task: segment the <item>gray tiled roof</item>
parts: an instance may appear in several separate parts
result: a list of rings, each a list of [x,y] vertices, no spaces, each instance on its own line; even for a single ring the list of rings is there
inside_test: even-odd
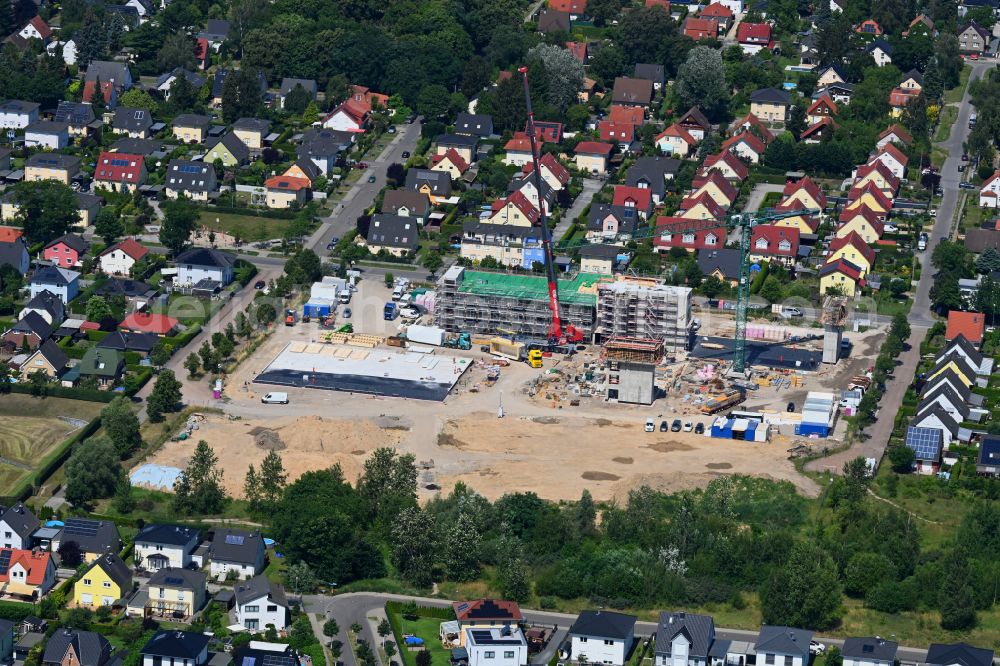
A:
[[[165,175],[165,186],[171,189],[183,192],[213,192],[216,188],[216,176],[214,166],[200,161],[178,160],[169,161]]]
[[[859,660],[871,660],[886,661],[892,663],[895,659],[898,645],[895,641],[891,641],[878,637],[865,637],[861,638],[849,638],[845,639],[841,652],[844,657]]]
[[[149,584],[160,587],[194,589],[197,590],[206,588],[207,574],[204,572],[191,570],[184,568],[164,568],[156,571],[150,578]]]
[[[382,213],[377,213],[370,220],[367,242],[371,245],[382,246],[412,250],[417,249],[419,238],[419,224],[414,218]]]
[[[758,654],[767,653],[794,655],[801,655],[806,662],[809,657],[809,645],[813,635],[813,631],[790,627],[763,625],[759,632],[756,647]]]
[[[595,611],[586,610],[581,612],[576,620],[569,630],[570,635],[606,638],[622,640],[633,634],[636,617],[631,615],[602,610]]]
[[[49,639],[46,645],[42,660],[44,664],[61,664],[68,649],[72,646],[79,660],[80,666],[101,666],[108,661],[111,651],[110,643],[102,636],[94,632],[68,629],[60,629]]]
[[[2,520],[16,533],[23,539],[29,537],[39,526],[39,521],[31,511],[22,503],[19,502],[3,510]]]
[[[260,554],[264,548],[263,539],[257,531],[252,533],[239,530],[220,530],[216,531],[211,544],[211,560],[216,561],[232,562],[246,564],[253,564],[257,562]]]
[[[265,575],[261,574],[236,584],[234,588],[236,603],[241,605],[260,598],[266,595],[270,600],[279,605],[287,607],[287,600],[283,587],[272,583]]]
[[[671,643],[678,634],[684,634],[690,643],[689,654],[690,658],[699,658],[706,661],[714,635],[714,622],[711,616],[680,612],[673,613],[661,612],[656,635],[655,650],[657,654],[672,652]]]
[[[115,111],[112,122],[112,127],[119,130],[123,130],[131,132],[141,132],[148,131],[153,124],[153,118],[151,112],[145,109],[126,107],[118,107]]]

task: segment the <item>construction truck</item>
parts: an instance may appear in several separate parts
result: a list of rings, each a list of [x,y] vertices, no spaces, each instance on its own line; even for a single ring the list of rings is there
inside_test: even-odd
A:
[[[528,352],[527,357],[527,361],[531,368],[542,368],[542,351],[538,349],[533,349]]]
[[[461,333],[447,337],[443,342],[443,346],[447,348],[457,348],[463,350],[471,350],[471,335],[467,332],[461,332]]]
[[[286,310],[285,323],[286,326],[294,326],[296,322],[296,311],[291,309]]]
[[[701,406],[700,410],[703,414],[708,415],[714,414],[725,409],[735,406],[741,403],[745,400],[745,393],[738,389],[729,389],[721,393],[710,396]]]
[[[489,353],[495,356],[499,356],[514,361],[522,361],[525,357],[525,344],[517,342],[500,337],[495,337],[489,340]]]

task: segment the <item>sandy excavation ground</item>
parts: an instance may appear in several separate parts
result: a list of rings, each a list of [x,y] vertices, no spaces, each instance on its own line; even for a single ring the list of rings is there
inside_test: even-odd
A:
[[[372,421],[328,419],[316,416],[268,419],[265,426],[262,421],[230,420],[226,416],[208,415],[192,438],[182,442],[168,442],[150,459],[143,462],[183,468],[188,464],[196,442],[203,439],[212,447],[224,472],[224,484],[228,492],[235,497],[242,497],[245,476],[250,463],[257,467],[270,450],[277,450],[291,481],[310,470],[325,469],[339,462],[347,479],[356,479],[368,454],[375,448],[398,445],[407,433],[391,426],[383,428]]]

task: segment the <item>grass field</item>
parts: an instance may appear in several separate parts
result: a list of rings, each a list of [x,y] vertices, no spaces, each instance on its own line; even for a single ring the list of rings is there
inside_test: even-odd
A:
[[[969,64],[965,64],[960,74],[960,80],[959,85],[952,89],[945,91],[944,96],[944,100],[946,104],[960,102],[963,96],[971,74],[972,68]]]
[[[23,477],[34,469],[33,465],[41,460],[57,445],[78,429],[79,425],[64,419],[73,419],[83,422],[89,421],[100,412],[104,405],[99,403],[59,398],[37,398],[25,395],[9,394],[0,399],[0,494],[5,494],[17,484]]]
[[[952,106],[946,106],[942,109],[938,127],[935,133],[934,140],[937,142],[943,142],[948,140],[952,128],[958,114],[958,107]]]
[[[400,616],[400,625],[404,635],[412,634],[424,640],[424,645],[431,654],[431,666],[450,666],[450,652],[443,647],[439,636],[439,629],[442,619],[420,616],[414,621],[410,621]],[[416,666],[416,652],[408,650],[404,645],[400,645],[400,653],[405,666]],[[404,638],[400,636],[400,642]]]
[[[251,242],[280,238],[288,224],[290,220],[215,212],[203,212],[199,222],[208,228],[232,234],[234,231],[238,231],[241,239]]]

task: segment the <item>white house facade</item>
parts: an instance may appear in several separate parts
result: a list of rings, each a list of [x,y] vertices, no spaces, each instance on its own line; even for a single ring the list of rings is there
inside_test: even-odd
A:
[[[528,649],[527,642],[517,625],[506,625],[502,627],[477,628],[473,627],[465,628],[465,644],[469,659],[469,666],[525,666],[528,662]]]

